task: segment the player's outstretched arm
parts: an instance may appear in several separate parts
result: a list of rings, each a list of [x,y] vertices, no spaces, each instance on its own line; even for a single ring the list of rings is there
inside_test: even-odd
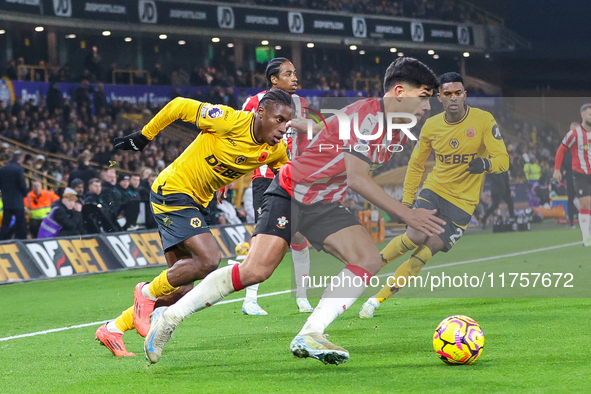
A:
[[[142,151],[153,138],[163,129],[173,122],[178,119],[195,124],[199,110],[204,103],[195,100],[178,97],[171,101],[154,116],[150,121],[142,130],[123,137],[115,138],[113,142],[116,149]]]
[[[387,194],[380,186],[373,181],[369,175],[370,166],[367,162],[352,154],[345,153],[345,161],[347,176],[347,185],[367,200],[390,214],[400,217],[405,223],[429,236],[443,233],[443,228],[440,226],[445,224],[445,221],[435,216],[436,210],[431,211],[423,209],[411,209]]]

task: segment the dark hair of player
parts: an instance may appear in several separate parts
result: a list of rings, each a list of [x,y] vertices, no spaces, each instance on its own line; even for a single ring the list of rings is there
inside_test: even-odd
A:
[[[416,88],[423,86],[425,86],[430,89],[435,89],[439,87],[439,82],[433,71],[423,63],[414,58],[404,57],[400,57],[390,64],[385,73],[384,80],[384,92],[388,92],[393,86],[399,83],[406,83]]]
[[[265,73],[269,88],[270,87],[272,87],[271,78],[271,76],[276,76],[278,75],[281,64],[282,64],[290,61],[286,58],[282,57],[278,57],[278,58],[271,59],[268,63]]]
[[[439,81],[441,85],[448,83],[460,82],[460,83],[464,84],[464,81],[462,77],[459,73],[455,72],[446,72],[440,76]]]
[[[265,106],[269,103],[276,103],[281,105],[285,105],[291,107],[292,101],[291,95],[282,90],[278,89],[274,89],[268,91],[259,102],[259,106]]]

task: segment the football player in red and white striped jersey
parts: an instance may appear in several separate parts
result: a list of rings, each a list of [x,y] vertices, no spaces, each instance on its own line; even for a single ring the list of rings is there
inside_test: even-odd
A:
[[[292,95],[292,117],[305,118],[304,109],[308,107],[305,99],[296,94],[298,86],[298,80],[295,67],[287,58],[279,57],[269,61],[266,70],[266,74],[269,90],[280,89]],[[307,239],[297,232],[293,238],[291,244],[292,253],[291,253],[296,285],[296,302],[300,312],[309,313],[314,310],[308,301],[304,278],[309,276],[310,266],[310,260]],[[275,173],[265,164],[253,171],[252,179],[253,205],[255,212],[255,221],[257,220],[262,210],[263,195],[275,177]],[[259,306],[257,301],[258,291],[258,284],[246,287],[246,295],[242,309],[243,313],[249,315],[267,315],[266,311]],[[287,141],[291,160],[300,153],[298,147],[308,143],[305,133],[296,134],[288,132],[284,137]],[[249,112],[256,112],[260,101],[267,90],[247,98],[241,110]]]
[[[265,280],[273,273],[287,252],[292,238],[291,230],[302,232],[314,246],[336,257],[347,265],[340,273],[330,278],[330,283],[318,305],[290,346],[292,353],[299,358],[311,357],[328,364],[339,364],[347,361],[350,352],[327,341],[324,331],[333,321],[354,303],[372,281],[382,265],[380,254],[367,230],[360,224],[356,217],[338,202],[319,201],[311,204],[302,203],[291,197],[291,190],[286,190],[276,178],[265,193],[262,213],[253,236],[250,252],[243,263],[218,269],[209,275],[173,306],[155,311],[156,318],[152,323],[153,338],[145,344],[146,351],[155,356],[151,359],[153,363],[159,360],[164,347],[179,324],[187,317],[218,302],[229,294]],[[385,124],[384,113],[410,113],[419,119],[430,107],[429,100],[439,83],[432,70],[416,59],[400,57],[387,68],[384,80],[384,111],[376,111],[379,122],[358,126],[365,138],[358,136],[356,146],[371,144],[381,125]],[[360,157],[341,147],[340,151],[333,148],[333,158],[338,161],[343,154],[346,174],[346,185],[378,207],[402,219],[410,226],[430,236],[443,233],[444,221],[435,216],[437,210],[410,209],[389,195],[373,181],[369,174],[373,164],[381,164],[379,154]],[[333,181],[340,184],[340,173],[332,173],[327,177],[316,181],[329,184]],[[283,165],[278,178],[289,176],[288,169],[297,167],[297,156],[291,165]],[[339,129],[325,128],[316,137],[322,139],[322,133],[339,133]],[[394,124],[409,124],[405,120],[395,119]],[[364,100],[371,108],[375,103],[371,100]],[[394,133],[400,135],[401,129]]]
[[[579,199],[580,206],[579,211],[579,224],[581,229],[583,241],[583,245],[587,247],[591,246],[590,226],[591,224],[591,103],[582,105],[580,112],[582,119],[582,123],[569,131],[564,138],[556,153],[553,177],[559,182],[562,180],[561,168],[565,153],[569,148],[571,151],[573,176],[575,192]]]

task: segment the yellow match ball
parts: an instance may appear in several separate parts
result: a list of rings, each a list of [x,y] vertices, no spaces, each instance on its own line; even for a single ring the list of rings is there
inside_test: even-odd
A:
[[[248,242],[243,242],[241,243],[236,245],[235,250],[235,254],[238,256],[243,255],[247,255],[249,250],[250,245],[249,244]]]

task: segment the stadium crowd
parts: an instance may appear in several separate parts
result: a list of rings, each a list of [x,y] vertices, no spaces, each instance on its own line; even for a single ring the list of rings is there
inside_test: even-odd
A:
[[[409,0],[388,1],[383,0],[286,0],[230,0],[229,3],[237,3],[262,6],[306,9],[348,13],[412,18],[433,19],[460,22],[485,23],[486,15],[481,11],[477,10],[472,4],[455,0],[436,1],[432,0],[421,0],[417,1]]]
[[[0,101],[0,135],[39,151],[60,155],[60,159],[41,154],[25,154],[23,164],[28,170],[30,179],[40,178],[47,174],[51,180],[48,187],[62,193],[65,186],[75,188],[77,180],[83,180],[84,186],[80,193],[80,202],[84,202],[91,178],[99,178],[102,182],[102,203],[113,200],[113,192],[119,200],[101,220],[93,219],[94,224],[85,224],[84,232],[121,230],[117,219],[126,218],[123,227],[136,226],[137,207],[124,209],[128,199],[148,203],[149,187],[154,176],[174,160],[187,145],[187,141],[166,134],[159,136],[157,144],[152,144],[140,154],[114,150],[111,142],[113,138],[125,135],[140,128],[141,124],[158,111],[160,107],[149,108],[143,105],[134,105],[119,101],[107,102],[101,82],[93,86],[85,78],[77,89],[70,93],[71,99],[64,98],[57,84],[53,84],[47,95],[36,104],[32,100],[25,102],[18,96],[12,106]],[[494,115],[504,133],[511,160],[510,176],[512,181],[530,180],[524,170],[530,160],[540,165],[539,184],[549,185],[553,167],[554,153],[564,133],[543,122],[525,121],[501,110],[496,110]],[[216,86],[198,91],[193,97],[198,100],[240,108],[247,96],[244,89]],[[379,169],[379,172],[406,165],[410,157],[412,142],[405,150]],[[247,216],[243,208],[237,212],[230,212],[219,209],[214,204],[213,211],[218,223],[226,224],[230,215],[244,221]],[[344,90],[327,90],[318,101],[321,105],[323,99],[344,96]],[[4,142],[0,151],[0,161],[5,162],[10,160],[10,144]],[[146,226],[153,226],[150,215],[146,215]],[[85,172],[91,172],[90,161],[98,171],[89,175]],[[380,93],[376,90],[364,94],[376,96]],[[174,95],[183,95],[181,87]],[[92,217],[90,210],[86,210],[87,217]],[[323,81],[332,79],[330,74]],[[102,205],[99,200],[93,205]]]

